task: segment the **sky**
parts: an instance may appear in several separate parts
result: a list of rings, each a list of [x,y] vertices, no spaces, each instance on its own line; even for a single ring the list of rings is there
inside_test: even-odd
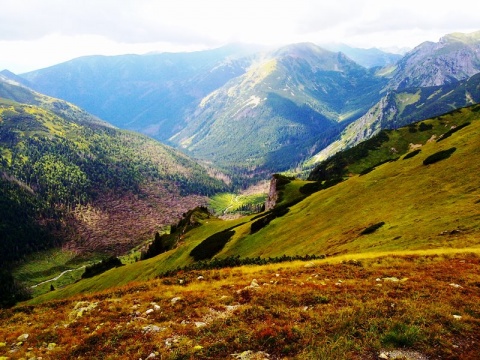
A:
[[[412,48],[425,41],[438,41],[442,35],[454,32],[471,32],[480,30],[478,17],[480,6],[479,0],[433,1],[409,0],[179,0],[0,0],[0,70],[7,69],[17,74],[43,68],[85,55],[145,54],[151,52],[172,52],[201,50],[218,47],[233,42],[239,42],[274,46],[307,41],[320,45],[328,43],[344,43],[354,47],[391,49],[396,48]]]

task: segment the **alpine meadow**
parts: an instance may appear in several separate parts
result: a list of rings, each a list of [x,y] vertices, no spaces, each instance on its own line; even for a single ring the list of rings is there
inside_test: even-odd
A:
[[[84,56],[43,68],[17,74],[5,69],[0,74],[0,359],[303,359],[480,359],[480,32],[446,34],[436,42],[426,41],[400,54],[374,48],[362,49],[342,44],[319,45],[310,41],[278,46],[236,44],[196,51]]]

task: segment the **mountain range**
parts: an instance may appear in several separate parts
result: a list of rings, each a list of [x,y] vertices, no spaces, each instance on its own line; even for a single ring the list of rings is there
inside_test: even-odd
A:
[[[23,83],[43,93],[70,101],[116,126],[141,132],[174,146],[197,159],[216,166],[234,177],[235,186],[243,187],[274,172],[307,167],[334,153],[335,149],[348,147],[374,134],[382,128],[391,128],[437,115],[445,110],[474,104],[477,98],[476,74],[480,71],[479,49],[480,32],[466,34],[456,33],[444,36],[438,43],[424,42],[400,58],[374,49],[359,51],[343,47],[345,53],[326,50],[310,43],[296,44],[276,49],[262,49],[237,44],[218,49],[191,53],[171,53],[106,57],[96,56],[81,58],[47,68],[19,75]],[[361,53],[374,57],[376,61],[362,59]],[[458,91],[453,102],[450,90]],[[456,88],[468,89],[462,96]]]

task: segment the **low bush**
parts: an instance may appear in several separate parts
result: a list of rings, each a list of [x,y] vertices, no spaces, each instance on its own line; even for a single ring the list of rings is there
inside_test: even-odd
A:
[[[190,254],[194,259],[196,261],[210,259],[219,252],[221,251],[226,244],[235,233],[235,230],[228,229],[223,231],[216,233],[210,236],[204,240],[191,251]]]
[[[444,140],[445,139],[449,137],[454,133],[460,130],[469,125],[470,125],[470,122],[467,122],[463,124],[451,129],[442,135],[437,141],[437,143]]]
[[[326,189],[335,185],[343,181],[343,178],[339,177],[340,178],[333,178],[324,182],[318,181],[312,183],[308,183],[302,186],[299,190],[301,194],[307,195],[307,196],[319,191]]]
[[[418,129],[420,132],[427,131],[433,129],[433,125],[431,124],[426,124],[422,122],[421,124],[420,122]]]
[[[410,152],[406,154],[403,158],[403,160],[405,160],[411,158],[412,158],[417,155],[421,152],[421,149],[417,149],[415,150]]]
[[[289,212],[289,208],[285,205],[286,206],[280,206],[273,209],[269,212],[267,213],[263,216],[259,218],[251,224],[251,234],[253,234],[257,232],[266,226],[273,220],[278,217],[280,217],[288,213]],[[286,204],[290,206],[292,204]]]
[[[180,272],[200,270],[216,270],[226,268],[237,267],[247,265],[262,265],[296,261],[307,261],[324,259],[326,255],[307,255],[302,256],[298,255],[292,256],[283,255],[279,257],[275,257],[263,258],[259,257],[253,258],[240,258],[240,256],[231,256],[220,259],[216,258],[211,260],[203,260],[181,267],[164,272],[158,276],[160,278],[172,276]]]
[[[422,340],[422,336],[420,328],[417,326],[409,326],[405,324],[400,323],[396,323],[381,339],[382,344],[391,346],[396,347],[410,347],[414,346],[417,342]]]
[[[176,244],[176,238],[175,234],[165,234],[161,235],[157,232],[156,232],[154,240],[149,246],[145,252],[142,251],[140,259],[145,260],[156,256],[174,248]]]
[[[373,233],[374,232],[385,224],[385,222],[381,222],[374,224],[364,229],[360,234],[360,235],[364,235]]]
[[[376,169],[376,167],[377,167],[386,163],[395,161],[399,158],[395,158],[391,159],[387,159],[380,162],[374,165],[363,170],[358,174],[361,176],[367,174]]]
[[[424,165],[429,165],[448,158],[456,151],[455,147],[449,149],[437,152],[427,157],[423,162]]]
[[[100,274],[104,272],[113,268],[123,266],[121,260],[116,257],[113,256],[103,260],[100,262],[86,267],[84,272],[81,277],[84,278],[89,278]]]

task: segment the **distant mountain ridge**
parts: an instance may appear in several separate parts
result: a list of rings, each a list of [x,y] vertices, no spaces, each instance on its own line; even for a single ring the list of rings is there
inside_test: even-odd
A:
[[[313,44],[305,43],[287,46],[265,54],[260,61],[251,65],[246,73],[233,79],[203,99],[195,111],[188,119],[185,128],[169,139],[195,156],[210,161],[224,168],[231,168],[231,163],[240,168],[261,171],[265,174],[287,169],[324,145],[346,124],[360,116],[377,101],[379,92],[386,81],[360,66],[341,53],[332,53]]]
[[[446,105],[446,98],[422,97],[415,111],[410,107],[407,112],[399,110],[412,104],[403,104],[401,94],[429,93],[420,89],[450,85],[452,91],[480,71],[480,31],[469,34],[456,33],[444,36],[438,43],[428,42],[419,45],[396,62],[398,57],[373,50],[367,51],[343,49],[364,66],[360,65],[343,53],[330,52],[313,44],[296,44],[273,50],[268,50],[236,45],[197,53],[167,54],[155,54],[142,56],[92,57],[76,59],[66,63],[21,75],[30,85],[39,91],[74,102],[117,126],[141,132],[173,145],[202,160],[218,166],[235,177],[237,184],[242,186],[275,172],[302,167],[303,163],[316,161],[320,152],[334,150],[333,142],[338,141],[350,146],[374,133],[385,126],[395,126],[437,115],[446,108],[442,105],[437,110],[432,104],[442,102]],[[475,96],[466,96],[463,102],[457,99],[450,104],[452,109],[474,103]],[[386,65],[367,69],[369,60],[375,60],[371,65]],[[350,133],[352,129],[360,131],[359,136]],[[400,99],[393,108],[392,98]],[[343,139],[347,132],[350,140]]]
[[[328,44],[323,46],[325,48],[331,51],[336,52],[342,52],[358,64],[367,68],[378,67],[383,67],[393,65],[401,59],[403,55],[397,54],[393,54],[376,48],[364,49],[356,48],[349,46],[345,44]]]
[[[474,75],[480,72],[480,31],[468,34],[456,33],[447,35],[441,38],[439,42],[426,42],[421,44],[404,56],[398,63],[392,78],[389,84],[389,88],[399,90],[415,87],[419,87],[438,86],[460,80],[465,80]]]

